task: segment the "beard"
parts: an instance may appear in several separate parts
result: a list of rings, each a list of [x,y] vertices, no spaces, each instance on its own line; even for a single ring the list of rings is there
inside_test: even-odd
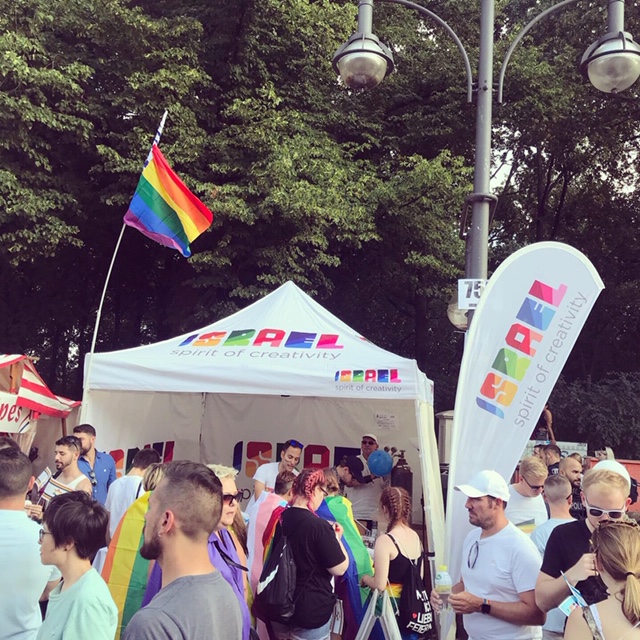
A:
[[[156,560],[160,557],[162,550],[159,537],[157,535],[157,531],[155,531],[148,540],[145,538],[139,552],[144,559],[151,560]]]
[[[71,463],[70,462],[66,463],[61,461],[59,462],[55,462],[56,469],[59,471],[62,471],[69,467]]]

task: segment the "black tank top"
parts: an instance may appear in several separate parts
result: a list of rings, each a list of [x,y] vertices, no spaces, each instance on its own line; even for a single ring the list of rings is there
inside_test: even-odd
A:
[[[409,570],[412,560],[403,555],[395,538],[392,534],[389,533],[385,534],[390,537],[398,552],[398,556],[390,561],[388,577],[389,582],[393,584],[402,584]]]

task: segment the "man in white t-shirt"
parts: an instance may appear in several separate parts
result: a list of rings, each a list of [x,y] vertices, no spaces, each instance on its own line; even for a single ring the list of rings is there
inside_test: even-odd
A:
[[[346,482],[345,496],[351,501],[354,518],[363,523],[369,529],[373,529],[373,523],[377,521],[380,496],[384,488],[389,485],[388,476],[381,478],[372,476],[368,466],[368,460],[371,454],[379,448],[377,437],[370,433],[362,436],[361,443],[361,455],[354,457],[362,463],[356,468],[352,465],[350,471],[355,480],[350,484]],[[353,460],[354,456],[348,459]]]
[[[289,471],[298,476],[298,472],[295,467],[299,464],[304,445],[297,440],[291,439],[285,442],[280,453],[280,461],[261,465],[257,470],[254,476],[254,498],[247,507],[249,508],[259,498],[261,493],[266,490],[273,494],[276,478],[280,472]]]
[[[504,511],[509,497],[509,489],[503,478],[495,471],[487,470],[478,473],[468,483],[454,487],[468,497],[465,505],[469,514],[469,522],[477,528],[471,531],[464,540],[461,580],[453,586],[448,602],[457,614],[462,614],[464,626],[469,635],[469,640],[539,640],[542,636],[540,625],[544,622],[545,616],[535,603],[535,585],[542,558],[529,537],[508,521]],[[442,601],[434,589],[430,598],[436,611],[441,610]]]
[[[143,493],[142,484],[144,473],[151,464],[160,462],[160,455],[155,449],[145,448],[137,452],[132,462],[132,467],[126,475],[117,479],[109,486],[105,506],[110,513],[109,532],[109,539],[112,538],[122,517],[131,504]]]
[[[28,518],[24,510],[26,494],[33,484],[31,461],[21,451],[11,448],[0,450],[0,552],[2,575],[0,583],[0,637],[15,640],[34,640],[42,623],[39,599],[47,599],[49,592],[59,583],[60,573],[55,567],[42,565],[40,558],[40,548],[38,541],[40,525]]]
[[[573,521],[570,510],[572,502],[572,486],[567,478],[560,474],[548,476],[544,484],[544,496],[550,510],[550,518],[535,529],[531,535],[531,539],[542,556],[544,556],[545,549],[551,532],[558,526]],[[546,621],[543,627],[543,640],[562,640],[567,616],[559,609],[555,608],[548,612]]]
[[[547,467],[540,458],[533,456],[523,458],[519,468],[520,481],[509,486],[510,497],[505,512],[507,519],[526,533],[530,535],[534,528],[547,521],[548,514],[542,494],[544,483],[548,475]]]

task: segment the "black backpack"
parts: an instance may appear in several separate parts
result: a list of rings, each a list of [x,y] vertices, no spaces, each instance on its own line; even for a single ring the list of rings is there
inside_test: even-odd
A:
[[[428,594],[421,575],[422,556],[415,562],[408,558],[401,550],[393,535],[387,534],[391,538],[399,553],[408,559],[410,564],[403,581],[401,594],[399,603],[398,624],[401,634],[416,633],[421,637],[431,638],[434,631],[434,618]]]
[[[295,611],[296,567],[290,545],[282,530],[282,526],[279,522],[281,536],[274,544],[263,567],[257,587],[254,602],[254,614],[263,621],[274,621],[283,624],[288,624]]]

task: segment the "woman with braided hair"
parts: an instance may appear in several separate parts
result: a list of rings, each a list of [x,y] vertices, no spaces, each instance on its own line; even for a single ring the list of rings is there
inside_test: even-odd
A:
[[[419,535],[410,527],[409,520],[411,509],[411,499],[408,493],[404,488],[396,487],[389,487],[383,490],[380,500],[380,509],[384,518],[388,520],[387,533],[379,536],[375,543],[374,552],[375,576],[364,576],[361,581],[364,586],[382,591],[387,589],[392,600],[396,601],[395,609],[399,606],[404,580],[408,577],[411,562],[415,562],[422,556],[422,549]],[[417,640],[421,637],[416,633],[401,633],[403,640]]]
[[[608,598],[594,605],[576,609],[570,615],[565,630],[564,640],[583,640],[590,637],[596,640],[640,640],[640,528],[634,520],[604,520],[592,535],[592,544],[596,568],[607,587]]]
[[[277,640],[328,640],[330,636],[330,621],[336,599],[332,584],[332,576],[343,576],[349,565],[348,555],[342,543],[343,527],[336,523],[331,523],[319,517],[316,512],[327,494],[325,477],[322,469],[304,469],[295,479],[292,488],[292,500],[282,514],[274,538],[274,545],[280,535],[285,535],[293,555],[296,567],[295,611],[288,625],[271,622],[273,634]]]

